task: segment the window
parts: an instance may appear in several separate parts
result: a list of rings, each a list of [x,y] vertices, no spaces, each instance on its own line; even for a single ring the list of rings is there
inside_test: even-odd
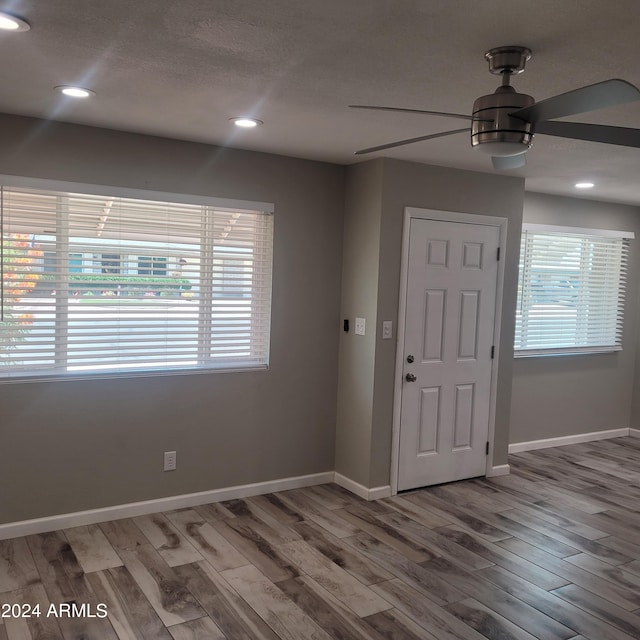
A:
[[[120,255],[116,254],[107,254],[103,253],[101,256],[101,269],[102,273],[107,274],[116,274],[120,273]]]
[[[535,225],[524,225],[521,242],[516,320],[515,356],[605,352],[621,350],[623,312],[628,244],[633,233]]]
[[[130,372],[187,369],[229,369],[267,367],[269,353],[273,217],[267,204],[259,209],[223,207],[211,199],[204,199],[202,204],[172,202],[138,199],[57,191],[2,187],[1,223],[2,227],[2,317],[0,321],[0,378],[104,372]]]
[[[167,257],[142,256],[137,258],[137,271],[138,275],[146,275],[163,276],[167,274]]]
[[[69,272],[82,272],[83,255],[79,253],[69,253]],[[43,256],[44,266],[43,270],[48,271],[54,270],[57,258],[55,252],[44,252]]]
[[[69,253],[69,273],[82,273],[82,254],[78,253]]]

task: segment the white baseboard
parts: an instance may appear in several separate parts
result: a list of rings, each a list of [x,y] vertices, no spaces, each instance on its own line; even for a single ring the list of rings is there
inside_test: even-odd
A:
[[[487,471],[486,477],[495,477],[502,476],[510,474],[510,464],[504,464],[502,465],[493,466]]]
[[[627,428],[619,428],[610,430],[572,435],[525,442],[511,443],[508,448],[508,453],[515,453],[539,449],[583,443],[597,440],[621,437],[632,435],[630,431],[637,431],[640,438],[640,431],[634,430]]]
[[[368,501],[389,497],[391,496],[391,486],[389,485],[371,488],[368,488],[339,473],[335,472],[333,481],[340,486],[360,497]]]
[[[0,524],[0,540],[119,519],[222,501],[334,482],[334,472],[327,472],[275,480],[162,498],[90,510],[4,524]]]
[[[368,488],[339,473],[330,471],[326,472],[206,491],[125,504],[10,523],[0,524],[0,540],[131,517],[228,500],[334,482],[358,496],[368,501],[389,497],[393,494],[390,485]],[[513,443],[508,446],[508,453],[514,453],[625,436],[640,437],[640,429],[621,428],[611,430],[524,442]],[[508,464],[490,467],[486,477],[495,477],[510,474],[510,468]]]

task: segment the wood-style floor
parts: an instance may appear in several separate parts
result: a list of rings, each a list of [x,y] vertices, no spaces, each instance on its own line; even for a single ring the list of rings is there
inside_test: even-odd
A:
[[[113,639],[342,640],[480,640],[537,639],[544,640],[638,640],[640,636],[640,439],[623,438],[512,455],[510,476],[463,482],[424,489],[368,504],[334,485],[282,492],[0,542],[0,604],[40,606],[40,618],[0,617],[0,640]],[[104,617],[67,617],[60,603],[73,603],[83,614],[108,615]],[[15,614],[24,610],[14,606],[4,610]]]

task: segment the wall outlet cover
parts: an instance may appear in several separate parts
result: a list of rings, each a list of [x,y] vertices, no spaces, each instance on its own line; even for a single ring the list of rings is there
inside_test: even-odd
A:
[[[176,451],[168,451],[164,453],[164,471],[171,471],[176,470],[177,466],[177,456]]]

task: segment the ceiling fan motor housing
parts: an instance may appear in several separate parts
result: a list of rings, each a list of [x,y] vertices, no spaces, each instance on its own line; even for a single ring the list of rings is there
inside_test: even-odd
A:
[[[513,118],[509,114],[517,110],[534,104],[534,99],[529,95],[517,93],[513,87],[507,85],[499,87],[494,93],[480,97],[474,102],[471,140],[472,146],[491,156],[514,156],[525,152],[531,147],[533,140],[533,125],[517,118]]]

